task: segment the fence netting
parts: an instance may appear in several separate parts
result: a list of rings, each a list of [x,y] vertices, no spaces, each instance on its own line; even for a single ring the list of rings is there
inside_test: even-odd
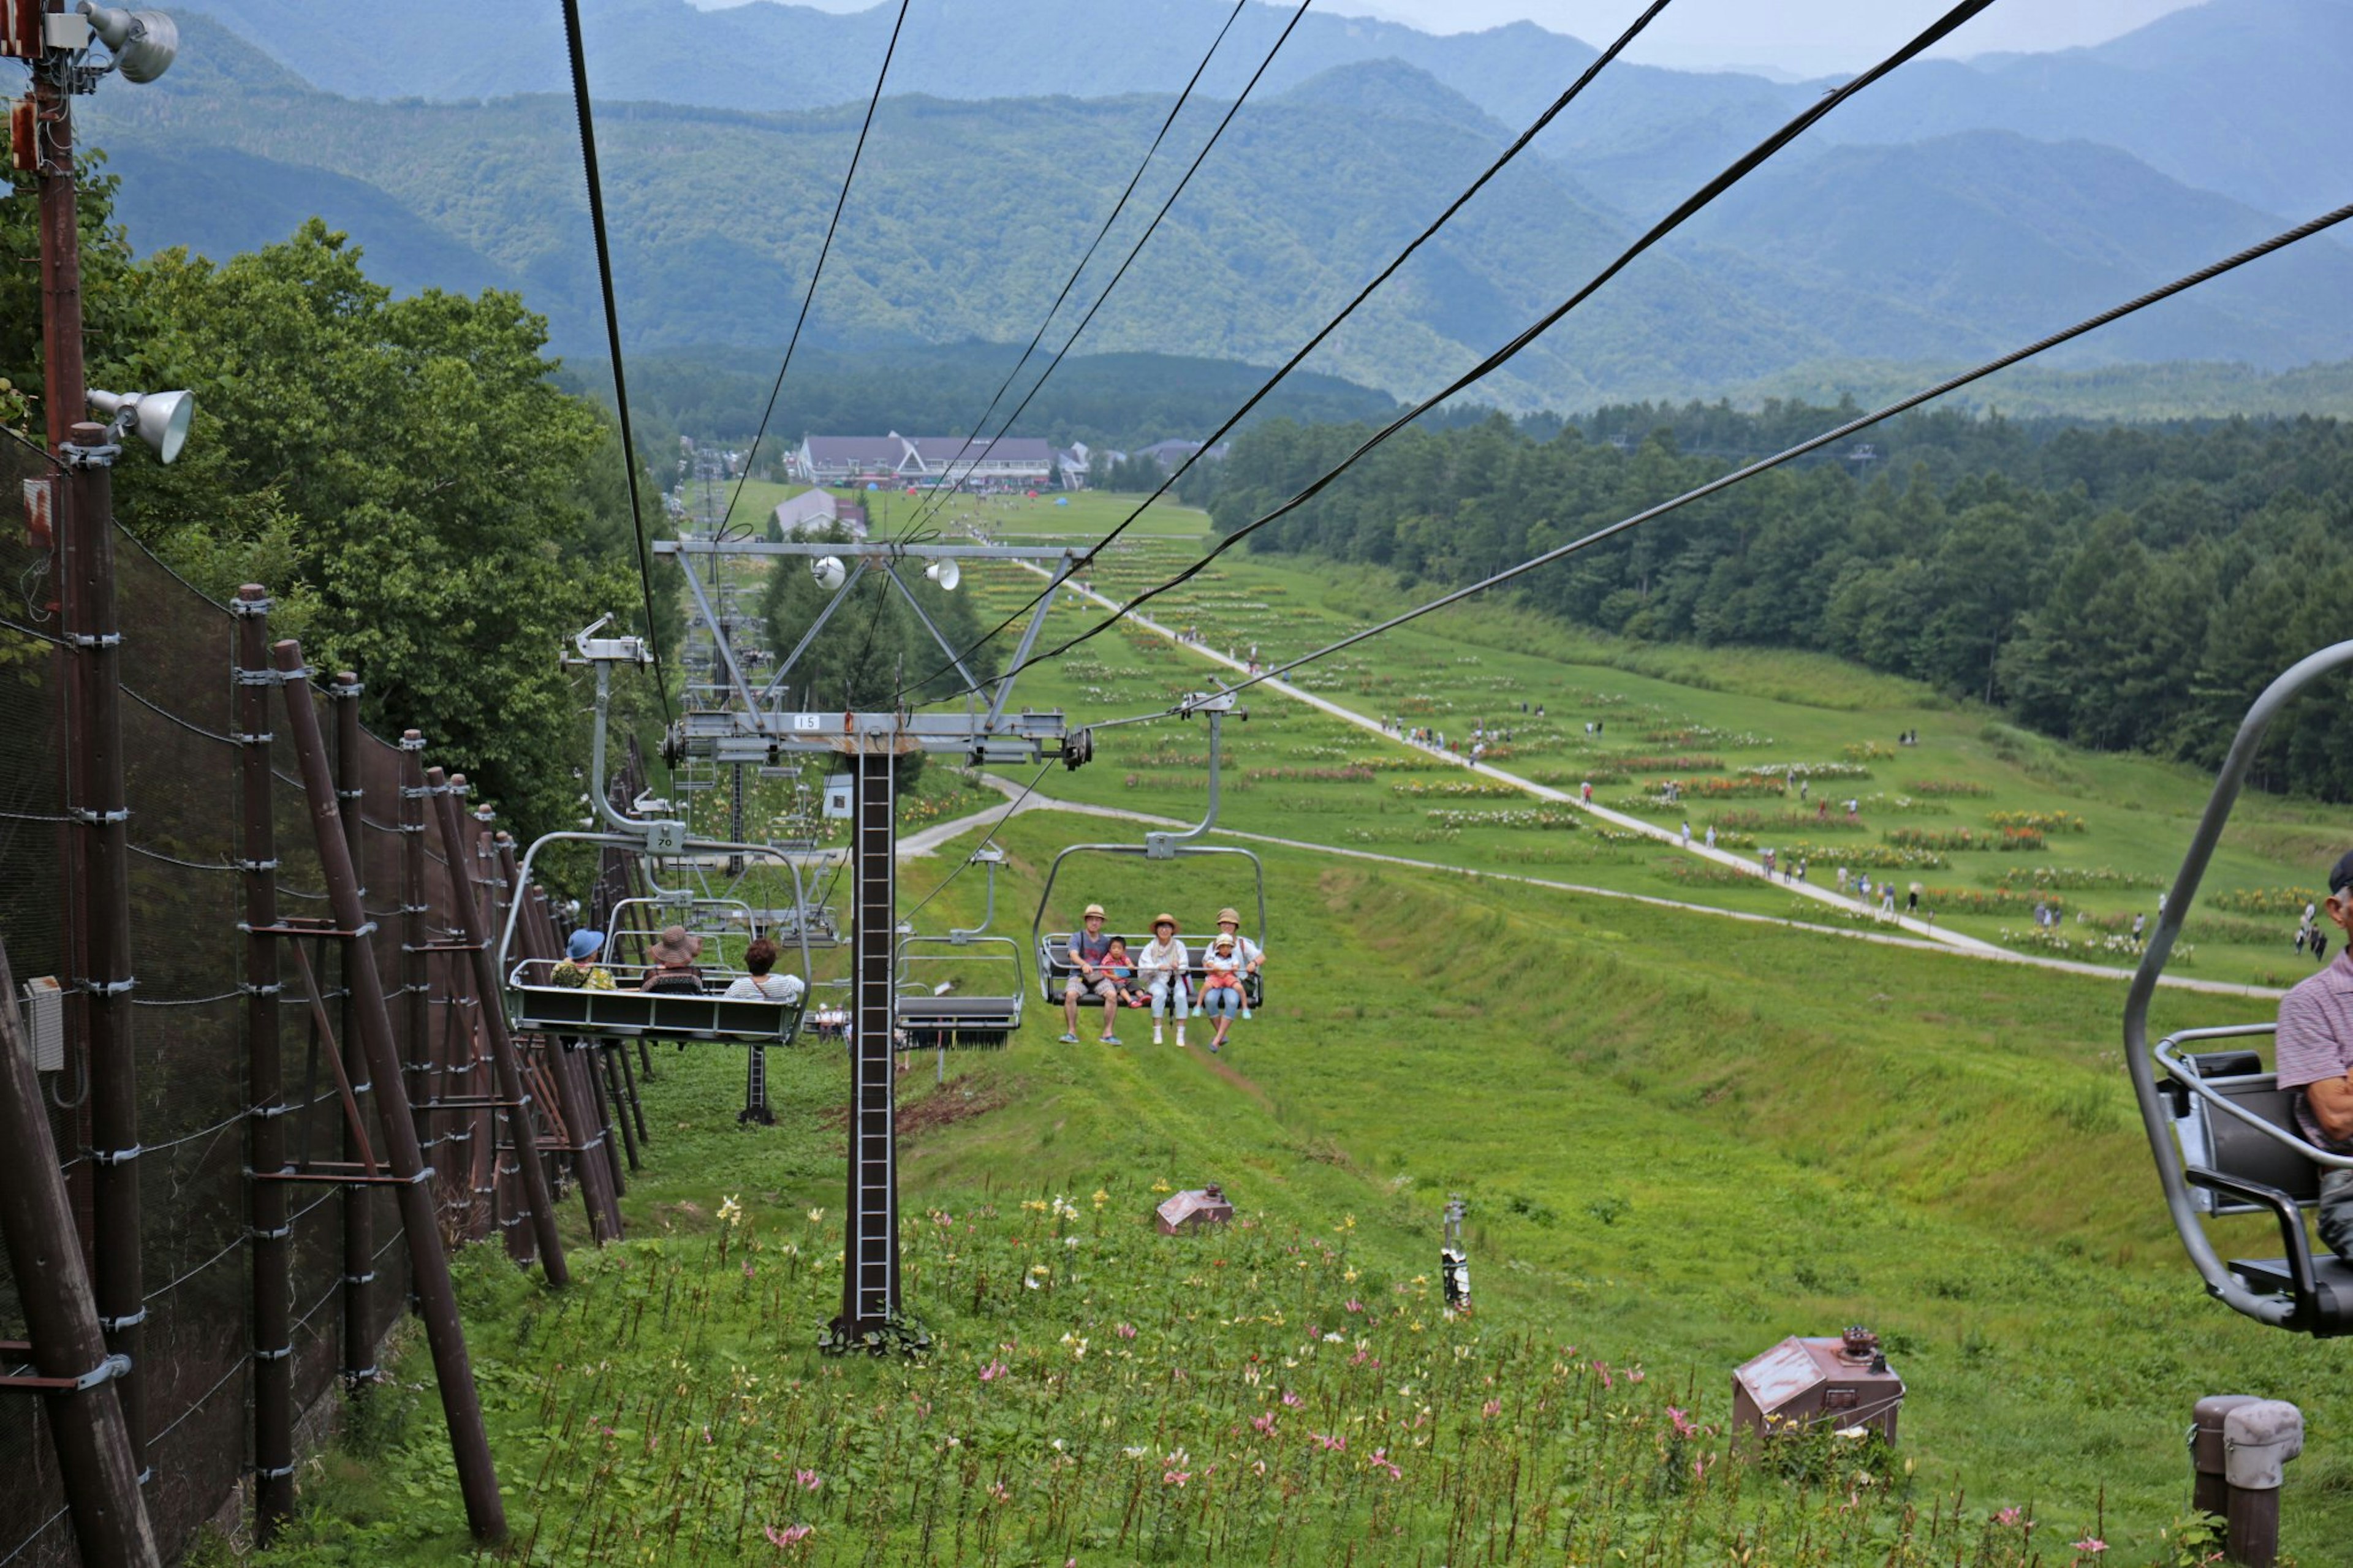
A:
[[[239,731],[237,620],[118,531],[116,559],[133,988],[130,1006],[138,1113],[141,1274],[147,1314],[136,1374],[142,1380],[149,1510],[166,1552],[177,1559],[252,1476],[253,1267],[245,864]],[[464,867],[448,863],[415,752],[361,730],[353,755],[333,757],[343,812],[356,815],[355,861],[393,1033],[448,1243],[518,1235],[512,1161],[486,1110],[431,1109],[436,1099],[494,1093],[480,1022],[470,953],[456,951],[458,898],[476,895],[502,917],[496,871],[496,847],[470,818]],[[18,985],[53,977],[71,997],[79,973],[74,831],[65,782],[76,653],[61,636],[50,550],[29,530],[26,483],[49,473],[47,458],[13,443],[0,443],[0,935]],[[291,1344],[296,1411],[313,1413],[343,1376],[365,1372],[408,1302],[408,1254],[391,1187],[290,1183]],[[305,982],[290,940],[281,940],[277,1013],[289,1160],[338,1162],[356,1152],[332,1058],[340,1047],[375,1156],[385,1152],[371,1076],[353,1024],[344,942],[302,939],[318,997]],[[63,1568],[79,1562],[39,1398],[0,1394],[0,1564]],[[269,735],[276,895],[281,921],[327,920],[326,886],[281,692],[273,688]],[[90,1066],[69,1023],[60,1062],[37,1064],[68,1193],[89,1255],[97,1224],[90,1192]],[[0,1340],[26,1337],[16,1283],[0,1257]],[[334,753],[339,704],[315,670],[306,696]]]

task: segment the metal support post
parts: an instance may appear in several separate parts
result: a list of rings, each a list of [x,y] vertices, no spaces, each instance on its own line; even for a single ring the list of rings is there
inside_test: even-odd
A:
[[[420,1146],[427,1151],[437,1150],[451,1128],[448,1115],[427,1108],[443,1097],[444,1082],[435,1068],[432,1048],[426,813],[421,757],[424,741],[418,730],[404,730],[400,743],[400,793],[396,819],[401,838],[401,1030],[406,1056],[404,1086],[417,1109],[413,1114]],[[438,1153],[433,1156],[438,1167],[448,1170],[449,1162]],[[470,1193],[466,1205],[470,1215]]]
[[[137,1568],[160,1568],[162,1558],[141,1494],[139,1465],[133,1456],[118,1393],[126,1363],[108,1352],[64,1186],[34,1059],[16,1021],[15,982],[4,951],[0,951],[0,1229],[28,1334],[82,1563]]]
[[[538,1251],[549,1285],[561,1288],[570,1281],[548,1182],[532,1122],[531,1105],[501,1002],[501,989],[477,903],[461,882],[453,902],[459,917],[459,942],[470,951],[462,956],[473,975],[479,1016],[495,1074],[498,1098],[504,1103],[525,1204],[529,1207]],[[442,769],[428,769],[426,783],[438,815],[443,849],[453,868],[462,865],[469,853],[457,804]]]
[[[2302,1454],[2305,1426],[2299,1407],[2284,1401],[2253,1400],[2232,1409],[2223,1419],[2228,1561],[2246,1568],[2272,1568],[2279,1552],[2280,1496],[2284,1464]]]
[[[375,1378],[374,1194],[364,1186],[347,1186],[343,1193],[343,1374],[347,1386],[356,1389]],[[336,731],[335,752],[339,800],[347,847],[356,873],[364,876],[364,821],[365,800],[359,702],[363,689],[356,673],[341,671],[329,689]],[[352,964],[347,943],[342,961],[341,1043],[346,1054],[346,1077],[364,1090],[370,1081],[358,1039],[356,1007],[348,974]],[[356,1163],[369,1157],[362,1121],[347,1121],[344,1136],[344,1160]],[[369,890],[364,884],[360,889],[364,901]]]
[[[60,487],[58,541],[63,630],[70,648],[72,708],[69,724],[68,789],[79,882],[79,1017],[90,1081],[89,1110],[98,1304],[110,1349],[138,1366],[145,1312],[141,1238],[139,1103],[133,1052],[126,798],[120,720],[120,648],[111,500],[111,465],[116,451],[103,425],[72,424],[63,453],[69,466]],[[144,1377],[134,1371],[117,1389],[135,1453],[145,1465]],[[77,386],[71,406],[79,409],[83,396]]]
[[[2232,1410],[2256,1402],[2253,1395],[2227,1394],[2204,1397],[2196,1402],[2189,1439],[2193,1475],[2193,1509],[2220,1519],[2227,1513],[2227,1486],[2225,1477],[2224,1420]]]
[[[280,1015],[280,975],[277,937],[269,932],[279,922],[274,871],[277,864],[270,760],[271,688],[255,679],[270,674],[267,619],[271,602],[261,585],[246,584],[237,597],[238,683],[236,691],[242,818],[240,849],[248,932],[245,979],[248,1049],[248,1168],[253,1173],[277,1173],[288,1167]],[[290,1298],[291,1237],[285,1184],[248,1178],[252,1303],[254,1504],[256,1542],[267,1545],[292,1510],[294,1456]]]
[[[864,735],[853,755],[854,1003],[851,1049],[852,1073],[842,1309],[833,1324],[832,1348],[886,1348],[879,1337],[895,1324],[901,1313],[897,1217],[893,1037],[895,945],[895,755],[887,735]]]
[[[306,690],[287,689],[284,709],[300,762],[332,917],[340,929],[352,934],[348,969],[385,1139],[386,1155],[408,1240],[413,1286],[429,1344],[471,1532],[480,1541],[498,1541],[506,1534],[505,1518],[431,1191],[406,1093],[385,995],[372,949],[365,941],[366,920],[341,823],[325,745]],[[282,683],[296,688],[306,680],[301,646],[292,640],[277,643],[272,655]]]

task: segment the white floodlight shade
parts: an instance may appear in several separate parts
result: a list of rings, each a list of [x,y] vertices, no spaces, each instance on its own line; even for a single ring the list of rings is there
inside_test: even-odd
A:
[[[846,568],[839,557],[828,555],[818,558],[812,563],[811,571],[819,586],[827,592],[838,591],[846,580]]]
[[[936,560],[927,568],[924,574],[944,591],[954,591],[961,581],[961,565],[953,558]]]
[[[91,0],[82,0],[78,12],[89,21],[96,36],[113,53],[118,72],[127,80],[136,83],[151,82],[161,77],[174,63],[179,45],[175,24],[167,15],[155,11],[132,11],[96,5]]]
[[[193,415],[193,395],[184,390],[142,394],[120,394],[94,389],[88,393],[89,405],[116,420],[127,410],[132,414],[132,428],[156,451],[161,461],[167,465],[175,460],[185,442]]]

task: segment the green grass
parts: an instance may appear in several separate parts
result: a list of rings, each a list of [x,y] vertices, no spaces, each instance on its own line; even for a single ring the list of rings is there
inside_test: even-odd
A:
[[[1535,1561],[1715,1563],[1772,1531],[1758,1563],[1949,1563],[1957,1518],[1970,1563],[2069,1562],[2068,1542],[2097,1529],[2127,1563],[2153,1561],[2184,1502],[2180,1425],[2196,1396],[2230,1388],[2297,1397],[2317,1434],[2351,1414],[2328,1349],[2258,1329],[2205,1300],[2167,1231],[2116,1057],[2117,989],[2107,983],[1514,887],[1271,852],[1271,995],[1223,1059],[1159,1048],[1130,1020],[1127,1049],[1052,1045],[1060,1019],[1037,1005],[1014,1047],[910,1074],[904,1172],[909,1303],[936,1339],[923,1363],[823,1362],[810,1346],[839,1296],[841,1065],[828,1050],[786,1052],[774,1072],[778,1129],[737,1127],[740,1058],[717,1051],[659,1058],[649,1167],[626,1199],[636,1240],[579,1262],[575,1289],[547,1299],[480,1248],[465,1268],[470,1326],[518,1540],[533,1562]],[[1880,1329],[1910,1387],[1901,1449],[1863,1485],[1822,1488],[1727,1460],[1696,1490],[1662,1489],[1661,1467],[1724,1453],[1730,1366],[1789,1332],[1831,1332],[1854,1321]],[[304,1480],[304,1521],[273,1563],[429,1563],[463,1550],[424,1357],[410,1354],[362,1438]],[[1056,888],[1060,910],[1096,895],[1191,908],[1235,895],[1233,868],[1127,862]],[[2317,1564],[2353,1521],[2348,1468],[2323,1442],[2290,1473],[2290,1548]],[[1211,1242],[1163,1241],[1145,1227],[1159,1186],[1223,1181],[1253,1226]],[[1024,911],[1052,854],[1101,824],[1039,813],[1012,821],[1000,910]],[[1464,1194],[1479,1312],[1450,1323],[1430,1304],[1440,1205]],[[2164,1027],[2237,1017],[2218,999],[2165,995]],[[981,889],[964,878],[926,915],[971,923]],[[1989,1518],[2013,1505],[2044,1521],[2031,1547]],[[1309,1438],[1353,1416],[1346,1463]],[[1675,1448],[1670,1402],[1707,1429]],[[787,1557],[762,1531],[813,1523]],[[715,1216],[733,1194],[750,1227],[728,1233]],[[920,895],[955,855],[908,876]]]
[[[1756,765],[1858,763],[1868,777],[1822,782],[1807,799],[1732,801],[1728,805],[1810,813],[1823,798],[1877,797],[1859,834],[1778,824],[1752,837],[1757,847],[1816,843],[1812,879],[1833,881],[1841,847],[1879,846],[1898,829],[1992,834],[1994,812],[2068,812],[2085,825],[2030,853],[1952,852],[1942,868],[1902,870],[1901,881],[1981,893],[2041,867],[2119,873],[2103,885],[2058,890],[2073,956],[2128,968],[2131,953],[2102,950],[2104,937],[2154,911],[2157,892],[2169,882],[2211,781],[2191,768],[2134,755],[2085,752],[2026,732],[1926,688],[1803,652],[1639,646],[1576,630],[1500,604],[1471,604],[1429,618],[1298,671],[1296,683],[1360,712],[1437,728],[1465,742],[1474,722],[1511,728],[1514,739],[1490,761],[1561,789],[1599,773],[1597,800],[1672,827],[1687,816],[1700,835],[1715,815],[1696,799],[1671,808],[1644,798],[1672,770],[1633,764],[1660,755],[1707,754],[1734,772]],[[1261,689],[1250,699],[1250,721],[1227,726],[1228,826],[1494,870],[1541,868],[1539,875],[1763,913],[1787,913],[1789,898],[1759,885],[1692,882],[1682,857],[1656,846],[1604,843],[1596,834],[1471,826],[1430,812],[1529,803],[1414,799],[1396,786],[1446,777],[1429,760]],[[1409,592],[1377,572],[1235,552],[1147,607],[1147,615],[1241,655],[1255,644],[1267,663],[1306,652],[1397,608]],[[1090,719],[1146,712],[1223,673],[1145,632],[1120,626],[1023,677],[1018,700]],[[1172,816],[1198,817],[1206,741],[1198,720],[1104,731],[1092,766],[1074,775],[1055,772],[1042,787],[1058,796]],[[2313,886],[2345,842],[2333,812],[2313,802],[2246,796],[2201,890],[2201,911],[2234,890]],[[2286,985],[2309,970],[2290,945],[2295,921],[2276,916],[2254,929],[2242,921],[2178,959],[2184,973],[2218,980]],[[1094,569],[1095,587],[1120,599],[1168,576],[1207,542],[1175,531],[1122,541]],[[985,567],[966,578],[993,624],[1037,592],[1038,578],[1011,567]],[[1957,907],[1938,911],[1940,925],[1990,942],[2034,929],[2028,910],[1983,914]],[[1065,597],[1048,622],[1046,646],[1082,631],[1103,613]],[[1974,784],[1975,796],[1919,796],[1915,783]],[[1370,778],[1303,775],[1369,763]],[[1054,525],[1092,535],[1094,523],[1070,518]],[[1905,731],[1919,732],[1917,748],[1893,744]]]

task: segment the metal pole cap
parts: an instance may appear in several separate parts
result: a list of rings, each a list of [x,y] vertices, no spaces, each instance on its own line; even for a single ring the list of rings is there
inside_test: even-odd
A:
[[[2233,1409],[2261,1402],[2256,1395],[2221,1394],[2200,1398],[2194,1406],[2192,1426],[2188,1435],[2194,1472],[2218,1476],[2224,1472],[2223,1422]]]
[[[2233,1409],[2224,1417],[2225,1476],[2230,1488],[2242,1490],[2273,1490],[2282,1486],[2284,1464],[2301,1455],[2304,1442],[2304,1420],[2299,1407],[2284,1401],[2257,1400]]]

